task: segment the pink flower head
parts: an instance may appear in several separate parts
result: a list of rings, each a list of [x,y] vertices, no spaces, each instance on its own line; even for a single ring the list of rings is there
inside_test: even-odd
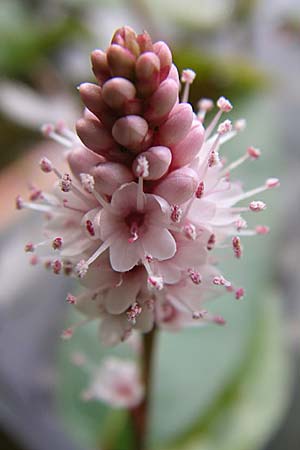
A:
[[[242,118],[233,124],[228,117],[233,105],[223,96],[216,101],[217,111],[210,123],[206,124],[206,113],[214,108],[214,102],[209,99],[200,99],[196,115],[188,101],[189,92],[196,73],[185,68],[180,79],[169,48],[163,41],[153,43],[147,33],[138,35],[128,26],[116,31],[106,53],[98,49],[92,53],[92,66],[97,82],[80,84],[79,91],[85,110],[76,125],[77,134],[61,126],[48,125],[43,128],[44,134],[67,146],[66,162],[70,167],[61,171],[45,157],[40,162],[41,170],[48,176],[56,177],[55,189],[51,194],[35,189],[27,201],[19,197],[15,200],[17,209],[30,208],[45,213],[44,241],[28,244],[25,248],[31,255],[31,264],[42,263],[57,275],[64,273],[79,278],[85,290],[75,298],[70,293],[66,299],[87,317],[82,323],[96,319],[100,321],[99,336],[104,345],[114,345],[128,338],[133,330],[148,332],[154,325],[170,329],[175,329],[207,323],[225,324],[225,319],[213,315],[206,310],[206,302],[223,292],[230,292],[237,298],[243,298],[244,288],[237,288],[216,269],[215,249],[221,246],[228,249],[231,256],[241,259],[244,237],[268,233],[269,227],[260,225],[252,229],[248,228],[244,215],[265,210],[266,204],[255,196],[280,185],[278,178],[269,178],[260,186],[244,192],[241,183],[233,180],[233,171],[243,163],[256,164],[261,152],[251,145],[238,158],[225,164],[222,152],[222,146],[245,128],[245,122]],[[64,332],[65,339],[71,337],[77,325],[73,325]],[[41,247],[47,248],[51,256],[39,255]],[[113,394],[108,386],[108,395],[113,403]],[[102,387],[97,395],[104,396]]]

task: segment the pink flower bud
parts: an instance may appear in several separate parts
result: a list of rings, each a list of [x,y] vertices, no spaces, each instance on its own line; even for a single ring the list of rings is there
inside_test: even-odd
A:
[[[137,41],[139,45],[141,54],[142,53],[147,52],[153,52],[153,46],[151,38],[149,34],[145,31],[143,33],[137,36]]]
[[[137,35],[133,29],[128,26],[124,26],[116,30],[112,39],[111,43],[113,44],[117,44],[125,48],[130,51],[133,55],[138,56],[140,52],[139,43],[138,45],[137,39]]]
[[[87,147],[95,152],[100,154],[104,154],[109,149],[116,146],[116,145],[111,135],[103,125],[96,118],[95,120],[82,118],[77,121],[76,126],[76,130],[79,136],[82,141]]]
[[[110,70],[107,61],[106,53],[101,50],[97,49],[92,52],[91,56],[92,68],[93,71],[95,76],[100,84],[101,86],[110,76]]]
[[[170,71],[167,78],[170,79],[171,79],[176,82],[176,83],[178,87],[178,91],[180,86],[180,85],[178,69],[177,68],[175,65],[176,64],[172,64]]]
[[[102,88],[102,97],[106,104],[113,109],[120,109],[129,101],[134,99],[136,94],[136,90],[133,84],[128,80],[124,78],[119,77],[115,77],[105,82]]]
[[[161,83],[159,87],[150,98],[149,101],[148,107],[145,113],[146,119],[154,124],[158,124],[162,122],[167,116],[170,112],[174,106],[178,98],[178,87],[175,81],[170,79],[167,79]]]
[[[119,45],[113,44],[108,48],[107,53],[107,59],[111,72],[113,76],[119,76],[127,78],[132,79],[134,75],[135,63],[135,57],[130,51],[123,47]]]
[[[104,158],[101,156],[84,147],[77,147],[71,151],[68,155],[68,162],[72,172],[76,178],[80,178],[80,173],[89,173],[92,167],[93,167],[100,163],[104,162]]]
[[[172,63],[172,54],[169,48],[166,43],[162,41],[159,41],[153,44],[153,50],[155,54],[159,57],[160,61],[160,79],[163,80],[168,76]]]
[[[150,95],[158,88],[160,80],[160,61],[158,57],[155,53],[151,52],[146,52],[141,55],[137,60],[136,64],[136,68],[137,86],[139,94],[143,97],[146,97]]]
[[[185,202],[194,195],[197,188],[198,182],[198,178],[196,172],[189,168],[185,167],[179,169],[172,172],[165,178],[154,188],[153,193],[161,196],[167,200],[171,204],[181,204]]]
[[[166,147],[160,146],[150,147],[146,152],[140,153],[138,157],[134,160],[132,168],[133,172],[135,176],[139,176],[137,173],[138,162],[137,159],[140,155],[144,156],[147,160],[149,164],[149,169],[148,167],[149,172],[148,176],[144,177],[145,180],[157,180],[163,176],[167,171],[170,165],[172,157],[170,149]]]
[[[187,134],[191,127],[193,119],[193,111],[191,106],[187,103],[178,103],[173,109],[167,120],[160,126],[159,131],[158,140],[160,144],[169,146],[175,144],[183,139]]]
[[[191,162],[197,154],[201,148],[203,142],[204,136],[204,128],[201,122],[195,120],[192,127],[184,139],[174,146],[171,147],[172,155],[172,167],[175,168],[181,167]]]
[[[148,124],[146,120],[139,116],[134,115],[130,115],[121,118],[116,121],[113,127],[112,132],[113,136],[118,143],[127,148],[135,151],[139,151],[148,131]]]
[[[100,164],[93,168],[90,173],[94,176],[96,190],[103,193],[103,194],[112,195],[115,190],[119,188],[122,184],[130,182],[134,179],[132,173],[125,165],[113,162],[106,162],[101,164]]]
[[[79,88],[79,92],[83,102],[90,111],[103,122],[105,126],[111,127],[114,122],[116,117],[109,107],[104,103],[102,96],[102,91],[101,87],[91,83],[82,83]]]

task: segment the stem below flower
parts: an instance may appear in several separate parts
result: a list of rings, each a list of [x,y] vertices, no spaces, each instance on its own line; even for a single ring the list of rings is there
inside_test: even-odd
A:
[[[135,446],[134,450],[145,450],[146,448],[148,430],[149,420],[149,409],[152,380],[152,367],[155,344],[155,337],[157,333],[154,327],[152,331],[143,335],[142,362],[142,379],[145,389],[145,393],[143,401],[135,408],[131,410],[131,415],[135,438]]]

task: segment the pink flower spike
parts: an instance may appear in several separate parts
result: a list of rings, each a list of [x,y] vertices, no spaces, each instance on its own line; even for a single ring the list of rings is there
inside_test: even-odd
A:
[[[223,112],[227,112],[226,113],[231,111],[233,107],[229,100],[222,96],[218,99],[217,104],[218,108]]]
[[[280,182],[278,178],[270,178],[266,180],[266,187],[269,189],[275,188],[280,186]]]
[[[252,201],[249,205],[249,209],[254,212],[259,212],[265,210],[267,206],[266,205],[264,202],[260,201]]]

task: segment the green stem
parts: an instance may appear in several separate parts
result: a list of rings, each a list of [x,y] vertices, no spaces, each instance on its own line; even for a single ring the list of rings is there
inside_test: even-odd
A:
[[[151,332],[143,335],[142,364],[142,380],[144,384],[145,392],[144,398],[140,405],[131,410],[131,415],[135,439],[135,446],[134,450],[145,450],[146,448],[149,420],[149,410],[152,379],[152,366],[154,353],[156,330],[154,327]]]

